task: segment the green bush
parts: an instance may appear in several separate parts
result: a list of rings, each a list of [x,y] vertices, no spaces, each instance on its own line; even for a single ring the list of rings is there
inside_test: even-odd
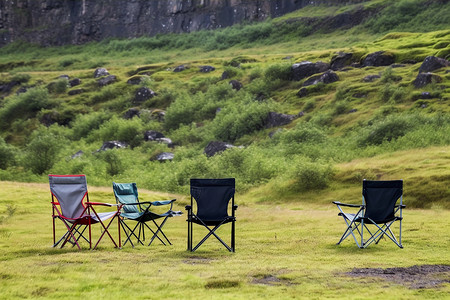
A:
[[[292,178],[294,179],[294,183],[293,190],[298,191],[304,192],[312,190],[319,190],[327,188],[332,177],[334,173],[332,166],[328,164],[317,162],[313,163],[308,161],[300,160],[296,162],[296,165],[293,171]]]
[[[52,133],[45,127],[40,127],[40,129],[36,130],[33,134],[30,142],[26,146],[26,150],[24,163],[25,167],[32,171],[35,174],[39,175],[43,174],[51,168],[58,159],[58,154],[60,153],[62,145],[66,145],[62,138]]]
[[[15,154],[18,151],[12,146],[7,144],[4,139],[0,137],[0,169],[6,169],[10,166],[14,166],[16,161]]]
[[[77,116],[75,120],[71,123],[72,131],[74,140],[79,140],[86,137],[94,130],[98,129],[103,123],[111,118],[111,114],[101,111],[94,112],[87,114],[82,114]]]
[[[111,176],[114,176],[119,174],[123,172],[124,170],[124,166],[118,154],[117,153],[118,150],[114,149],[110,149],[112,150],[103,151],[100,155],[102,159],[106,162],[106,173]]]
[[[61,78],[51,83],[47,86],[48,91],[51,93],[57,94],[61,94],[66,92],[69,86],[69,83],[67,79],[65,78]]]
[[[221,110],[211,124],[213,133],[216,138],[220,140],[231,142],[247,134],[263,129],[271,106],[268,102],[259,102],[253,101],[247,94],[246,98],[241,100],[240,102],[231,104]]]
[[[35,87],[27,90],[27,92],[12,96],[6,99],[2,108],[0,108],[0,127],[5,128],[16,119],[23,118],[29,118],[35,115],[40,110],[49,106],[49,99],[47,89],[40,87]]]
[[[96,130],[91,133],[88,139],[91,142],[100,140],[103,141],[116,140],[127,143],[132,147],[138,146],[143,142],[144,138],[143,139],[144,127],[141,118],[134,118],[130,120],[121,119],[115,116],[109,120],[100,125],[99,129]]]
[[[387,141],[391,141],[403,136],[409,131],[413,129],[416,125],[414,117],[408,116],[390,115],[384,119],[377,121],[366,129],[370,130],[366,134],[361,136],[359,142],[359,146],[375,145],[379,145]]]

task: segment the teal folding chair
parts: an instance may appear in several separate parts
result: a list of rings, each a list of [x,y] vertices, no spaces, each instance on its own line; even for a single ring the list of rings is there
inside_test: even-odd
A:
[[[173,211],[173,203],[177,200],[175,199],[162,201],[144,202],[139,201],[138,191],[136,183],[117,183],[113,182],[113,189],[116,200],[118,204],[122,205],[121,208],[120,218],[122,227],[126,234],[127,238],[124,243],[124,245],[129,241],[134,248],[132,237],[134,237],[138,244],[144,245],[145,237],[145,229],[147,229],[153,234],[148,245],[149,247],[156,238],[164,245],[168,244],[172,245],[170,241],[165,234],[162,229],[169,217],[181,215],[181,212],[177,211]],[[170,208],[165,213],[157,213],[151,210],[152,207],[164,206],[170,204]],[[131,227],[127,224],[131,221],[137,223]],[[147,224],[151,222],[155,228],[152,228]],[[158,224],[155,220],[162,219],[162,221]]]

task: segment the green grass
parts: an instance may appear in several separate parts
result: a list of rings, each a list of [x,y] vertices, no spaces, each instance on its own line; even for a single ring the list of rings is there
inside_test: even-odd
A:
[[[384,239],[378,244],[362,250],[348,240],[339,246],[334,245],[345,227],[332,202],[312,203],[306,195],[298,194],[295,200],[285,203],[256,203],[251,194],[236,193],[236,201],[239,206],[237,213],[236,253],[230,253],[212,238],[194,253],[186,252],[186,226],[185,215],[169,219],[164,229],[174,245],[166,246],[156,243],[149,247],[143,246],[132,248],[127,244],[122,250],[115,249],[109,240],[103,239],[97,251],[89,251],[85,242],[81,252],[73,248],[55,249],[51,247],[52,241],[50,194],[47,184],[1,182],[0,227],[0,299],[46,298],[74,298],[97,299],[101,297],[131,299],[194,299],[198,297],[212,299],[301,299],[322,298],[421,299],[426,298],[445,299],[450,291],[449,283],[431,288],[414,289],[407,284],[396,283],[373,277],[351,277],[344,274],[355,268],[384,268],[431,264],[448,264],[448,250],[449,244],[447,228],[450,224],[450,211],[437,208],[427,209],[408,209],[404,210],[403,239],[404,249],[400,249],[391,242]],[[188,195],[169,195],[140,189],[141,197],[146,200],[156,200],[174,196],[178,198],[175,209],[182,210],[188,199]],[[111,188],[89,187],[91,201],[106,202],[114,201]],[[347,200],[360,201],[360,187],[345,188]],[[223,238],[229,238],[228,227],[221,231]],[[447,273],[439,275],[441,279],[450,279]],[[100,228],[94,227],[94,235],[98,236]],[[58,223],[58,233],[62,234],[62,225]],[[408,206],[409,199],[406,193],[404,203]],[[336,195],[342,195],[342,190],[336,189]]]

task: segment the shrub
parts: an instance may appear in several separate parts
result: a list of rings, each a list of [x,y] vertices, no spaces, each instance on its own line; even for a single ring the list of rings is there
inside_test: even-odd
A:
[[[11,123],[16,119],[23,117],[31,117],[37,112],[44,108],[47,108],[49,104],[49,101],[47,89],[40,87],[36,87],[34,88],[30,88],[27,92],[7,98],[4,105],[0,110],[0,126],[4,128]]]
[[[106,163],[106,173],[112,176],[118,175],[124,171],[124,166],[121,161],[116,149],[110,149],[112,150],[108,150],[101,153],[101,157]]]
[[[105,141],[112,140],[116,140],[127,143],[132,147],[135,147],[139,145],[143,142],[143,125],[142,120],[138,118],[134,118],[130,120],[120,119],[118,117],[114,116],[111,120],[107,121],[100,125],[99,129],[92,132],[88,139],[91,141],[100,140]]]
[[[328,187],[330,179],[331,179],[334,173],[333,169],[331,165],[318,162],[314,163],[306,161],[298,161],[293,171],[292,178],[294,178],[294,185],[293,189],[296,191],[306,192],[307,191],[324,189]]]
[[[64,145],[64,143],[60,137],[52,133],[45,127],[42,127],[33,133],[31,141],[26,145],[26,153],[25,157],[24,166],[28,168],[35,174],[41,175],[50,169],[58,159],[57,156],[61,149],[61,145]]]
[[[69,83],[67,79],[65,78],[61,78],[51,83],[47,86],[48,91],[51,93],[57,94],[61,94],[66,92],[68,87],[69,87]]]
[[[15,164],[15,157],[16,149],[12,146],[8,145],[4,140],[4,139],[0,137],[0,169],[5,169]]]
[[[247,98],[238,103],[234,103],[221,110],[211,124],[213,133],[216,138],[220,140],[232,142],[245,135],[264,128],[265,122],[270,109],[270,104],[263,102],[262,103],[253,101],[247,96]]]
[[[368,134],[363,135],[360,139],[359,144],[360,146],[375,145],[379,145],[386,141],[391,141],[405,135],[408,131],[412,129],[415,125],[413,121],[410,117],[406,116],[406,117],[395,115],[390,115],[386,118],[378,121],[368,128],[370,130]]]
[[[76,118],[71,124],[73,135],[73,139],[78,140],[82,138],[86,137],[94,130],[98,129],[103,123],[111,118],[111,114],[100,111],[98,112],[93,112],[88,114],[78,115]]]

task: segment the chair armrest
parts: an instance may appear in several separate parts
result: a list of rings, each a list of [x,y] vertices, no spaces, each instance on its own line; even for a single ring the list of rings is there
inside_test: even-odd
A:
[[[365,205],[350,204],[342,203],[338,201],[333,201],[332,203],[337,205],[339,206],[354,207],[360,208],[361,207],[365,207]]]
[[[185,208],[185,210],[191,210],[192,208],[192,206],[190,205],[186,205]]]
[[[119,206],[119,204],[102,203],[96,202],[86,202],[87,205],[95,205],[106,206],[110,207],[115,206]]]
[[[233,210],[237,210],[238,206],[239,205],[233,205]]]
[[[156,206],[167,205],[172,203],[177,200],[175,199],[171,199],[173,200],[156,201],[150,202],[152,206],[153,205]]]
[[[406,205],[402,205],[404,204],[400,205],[395,205],[395,208],[399,207],[402,208],[406,208]]]

